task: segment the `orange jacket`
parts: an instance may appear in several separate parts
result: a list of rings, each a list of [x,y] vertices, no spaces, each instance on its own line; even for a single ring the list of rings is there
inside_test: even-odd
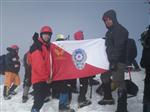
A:
[[[40,37],[39,40],[42,44],[42,50],[37,49],[33,52],[31,53],[30,57],[32,72],[31,80],[32,84],[34,84],[40,82],[49,80],[50,74],[50,51],[48,46],[47,48],[47,44],[43,42],[43,41]]]

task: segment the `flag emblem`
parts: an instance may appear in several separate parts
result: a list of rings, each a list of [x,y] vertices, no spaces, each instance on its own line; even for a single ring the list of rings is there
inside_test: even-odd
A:
[[[72,59],[74,64],[77,69],[81,70],[85,67],[85,63],[87,59],[87,57],[86,52],[82,49],[79,48],[79,49],[74,50],[72,55]]]

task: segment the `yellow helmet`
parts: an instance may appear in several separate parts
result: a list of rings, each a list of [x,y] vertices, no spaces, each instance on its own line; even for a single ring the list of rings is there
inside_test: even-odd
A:
[[[57,34],[56,37],[56,41],[65,40],[65,38],[63,34]]]

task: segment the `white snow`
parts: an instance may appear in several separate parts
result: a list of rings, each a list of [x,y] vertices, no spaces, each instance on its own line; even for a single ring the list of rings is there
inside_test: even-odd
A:
[[[22,94],[23,92],[22,85],[19,86],[16,91],[18,92],[18,94],[14,96],[13,96],[11,100],[4,100],[2,95],[3,93],[3,85],[0,85],[0,104],[1,102],[0,112],[30,112],[33,102],[33,98],[32,96],[28,96],[31,98],[26,102],[28,103],[22,103]],[[71,107],[75,109],[76,111],[77,112],[115,112],[117,104],[117,91],[115,91],[112,93],[115,100],[115,105],[111,105],[101,106],[96,103],[102,98],[102,97],[95,93],[95,89],[96,90],[98,86],[93,86],[93,91],[92,100],[91,98],[92,103],[90,106],[82,107],[84,108],[77,109],[77,98],[78,94],[73,94],[71,105]],[[135,97],[129,98],[128,101],[128,108],[129,112],[142,112],[142,108],[143,90],[144,80],[143,80],[145,76],[144,70],[140,72],[132,72],[132,80],[138,85],[139,89],[138,95]],[[51,101],[47,103],[45,103],[40,112],[58,112],[58,103],[59,101],[55,99],[51,99]],[[87,98],[89,98],[90,88],[90,86],[88,89]],[[99,75],[97,75],[96,79],[100,81]],[[126,72],[126,77],[128,80],[128,75]]]

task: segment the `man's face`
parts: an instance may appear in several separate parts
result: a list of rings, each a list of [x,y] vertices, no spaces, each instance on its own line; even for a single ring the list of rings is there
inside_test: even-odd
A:
[[[110,28],[113,24],[113,22],[110,18],[106,18],[105,21],[106,27]]]
[[[42,34],[42,37],[45,42],[49,42],[51,37],[51,35],[47,33],[43,33],[45,34]]]

